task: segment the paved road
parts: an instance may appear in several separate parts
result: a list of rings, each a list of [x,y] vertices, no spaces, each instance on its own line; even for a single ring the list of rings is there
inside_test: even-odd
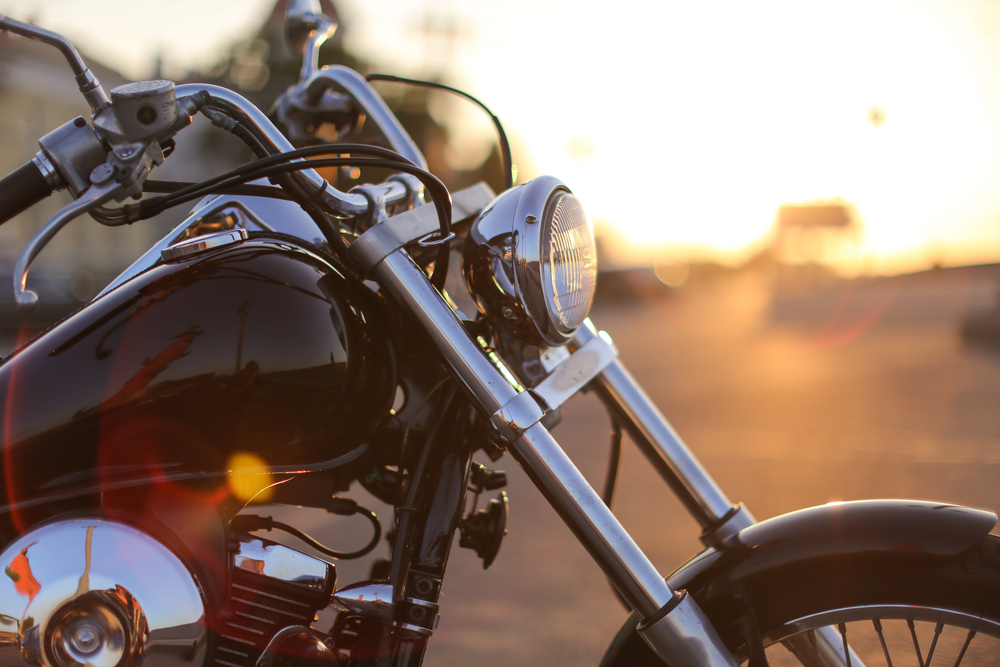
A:
[[[1000,281],[983,273],[957,271],[887,280],[778,300],[752,279],[741,279],[650,303],[599,307],[592,316],[597,324],[612,333],[626,362],[731,499],[744,501],[760,519],[828,501],[880,497],[905,497],[947,501],[1000,510],[1000,354],[964,346],[956,330],[967,311],[992,307]],[[511,507],[509,532],[496,563],[485,572],[472,552],[456,548],[445,584],[441,625],[433,641],[427,664],[490,666],[520,664],[567,665],[596,664],[624,616],[598,570],[511,460],[499,462],[509,472]],[[698,551],[697,527],[637,453],[627,445],[615,511],[664,574]],[[564,421],[554,432],[589,480],[602,482],[607,453],[607,421],[596,398],[583,395],[566,407]],[[341,582],[363,574],[359,565],[341,567]]]

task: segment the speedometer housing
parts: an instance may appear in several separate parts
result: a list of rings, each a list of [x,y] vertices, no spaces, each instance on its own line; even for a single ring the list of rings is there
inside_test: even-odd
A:
[[[567,186],[553,176],[541,176],[502,194],[476,220],[467,238],[464,254],[464,272],[469,289],[482,312],[523,341],[540,345],[560,345],[569,341],[587,318],[596,287],[597,259],[592,225],[579,202]]]

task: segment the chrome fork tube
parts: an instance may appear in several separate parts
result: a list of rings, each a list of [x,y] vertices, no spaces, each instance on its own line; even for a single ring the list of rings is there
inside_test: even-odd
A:
[[[753,524],[755,520],[746,508],[731,501],[702,466],[654,403],[620,361],[615,359],[592,382],[605,404],[614,410],[639,448],[661,476],[674,491],[703,529],[703,541],[711,543]],[[591,327],[583,327],[570,345],[576,350],[597,335]]]
[[[736,667],[733,659],[710,623],[691,596],[673,592],[544,426],[536,421],[521,428],[507,444],[518,462],[582,543],[614,585],[642,618],[639,631],[660,657],[674,665]],[[405,310],[411,314],[428,334],[454,375],[488,415],[497,415],[522,397],[466,331],[465,327],[404,250],[396,250],[372,269],[379,282]]]
[[[674,600],[676,594],[666,585],[663,578],[641,551],[559,445],[547,429],[537,422],[509,446],[511,453],[597,562],[601,564],[605,572],[628,603],[643,618],[649,617]]]
[[[741,504],[733,504],[705,470],[657,407],[626,368],[616,359],[605,367],[592,383],[605,403],[617,414],[639,448],[703,528],[702,541],[710,547],[755,522],[754,516]],[[863,662],[849,646],[849,656],[845,656],[841,635],[833,626],[816,629],[816,638],[826,667],[865,667]],[[598,335],[589,320],[570,344],[571,349],[578,349]]]

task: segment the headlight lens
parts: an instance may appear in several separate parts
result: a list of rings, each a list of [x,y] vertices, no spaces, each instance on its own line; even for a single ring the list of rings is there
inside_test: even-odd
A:
[[[556,195],[549,223],[544,227],[543,254],[542,263],[547,309],[558,329],[564,333],[574,332],[582,325],[588,314],[595,293],[597,272],[596,255],[592,227],[577,198],[568,192]]]
[[[596,250],[592,226],[579,201],[564,184],[552,177],[539,177],[500,195],[474,223],[466,242],[464,269],[467,283],[481,310],[522,341],[542,345],[560,345],[569,341],[586,319],[595,294],[597,271]]]

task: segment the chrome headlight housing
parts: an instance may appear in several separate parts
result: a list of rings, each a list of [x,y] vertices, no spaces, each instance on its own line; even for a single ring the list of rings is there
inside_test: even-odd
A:
[[[525,342],[560,346],[573,337],[588,315],[596,287],[597,257],[592,224],[579,202],[566,185],[551,176],[542,176],[502,193],[475,221],[467,238],[464,253],[464,273],[467,284],[481,311]]]

